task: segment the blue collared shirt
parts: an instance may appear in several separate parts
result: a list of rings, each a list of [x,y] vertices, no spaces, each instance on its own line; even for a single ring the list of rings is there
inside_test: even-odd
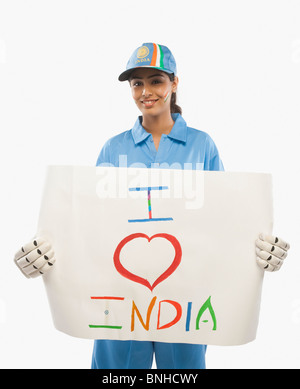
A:
[[[132,129],[121,133],[109,139],[104,145],[97,160],[96,166],[133,167],[158,168],[173,169],[206,170],[223,171],[224,169],[219,153],[215,144],[209,135],[202,131],[187,126],[187,125],[180,113],[172,114],[174,122],[171,132],[168,135],[162,134],[158,149],[156,150],[153,140],[152,134],[146,131],[142,125],[142,116],[139,116]]]

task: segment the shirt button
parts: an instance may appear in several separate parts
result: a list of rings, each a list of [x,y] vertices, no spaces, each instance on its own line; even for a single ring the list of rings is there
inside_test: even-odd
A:
[[[153,139],[151,137],[150,141],[153,142]]]

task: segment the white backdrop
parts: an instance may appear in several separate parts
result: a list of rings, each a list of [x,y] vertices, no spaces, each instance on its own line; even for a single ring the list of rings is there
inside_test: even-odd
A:
[[[296,0],[204,1],[153,0],[149,2],[112,0],[108,2],[63,0],[41,1],[36,0],[18,1],[2,0],[0,4],[0,117],[1,219],[0,326],[0,368],[90,368],[92,342],[73,338],[54,330],[42,280],[26,280],[12,262],[15,251],[35,234],[46,168],[49,164],[94,165],[102,145],[109,137],[131,128],[139,112],[132,100],[128,84],[116,80],[134,49],[145,42],[152,41],[166,45],[171,49],[177,61],[179,81],[179,103],[183,109],[183,115],[189,126],[208,132],[217,145],[227,171],[267,172],[273,174],[275,233],[290,242],[291,247],[287,262],[277,274],[266,274],[264,285],[260,321],[256,341],[240,347],[208,347],[207,368],[300,368],[300,273],[298,237],[300,230],[299,181],[300,165],[298,159],[300,120],[300,2]]]

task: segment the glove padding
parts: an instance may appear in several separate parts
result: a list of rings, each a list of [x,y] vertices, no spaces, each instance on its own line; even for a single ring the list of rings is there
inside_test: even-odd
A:
[[[257,263],[263,270],[272,272],[274,271],[278,271],[281,267],[284,261],[287,256],[287,251],[290,247],[290,245],[282,239],[271,235],[260,234],[258,239],[256,241],[256,252],[257,258],[256,256]]]
[[[14,261],[23,274],[28,278],[34,278],[44,274],[51,268],[55,261],[54,252],[51,247],[50,243],[41,237],[36,237],[31,241],[25,245],[15,254]]]

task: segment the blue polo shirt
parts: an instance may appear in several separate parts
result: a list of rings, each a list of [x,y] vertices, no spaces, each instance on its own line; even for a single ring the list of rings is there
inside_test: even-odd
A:
[[[219,153],[215,144],[209,135],[202,131],[187,126],[187,125],[180,113],[172,114],[174,122],[173,128],[168,135],[162,134],[158,150],[156,150],[153,140],[152,134],[146,131],[142,125],[142,116],[139,116],[132,129],[123,132],[109,139],[104,145],[97,160],[96,166],[133,167],[137,167],[169,169],[189,169],[206,170],[223,171],[224,169]]]

